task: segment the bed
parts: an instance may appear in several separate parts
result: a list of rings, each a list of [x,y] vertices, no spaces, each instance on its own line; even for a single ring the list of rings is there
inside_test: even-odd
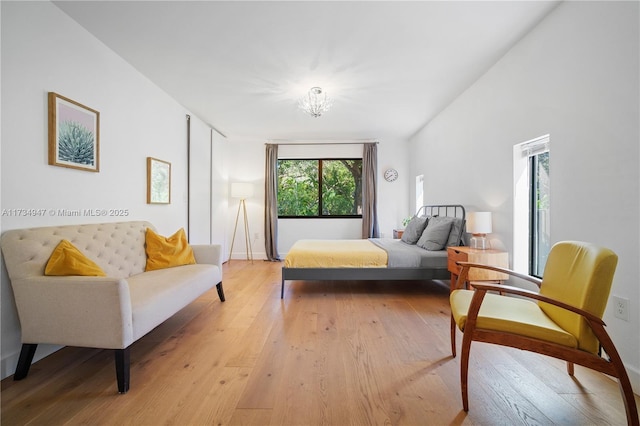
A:
[[[419,280],[450,279],[450,274],[447,268],[447,246],[463,245],[465,230],[465,208],[461,205],[427,205],[420,208],[412,220],[419,218],[427,218],[427,224],[437,217],[440,222],[447,221],[452,223],[444,247],[438,250],[421,248],[416,244],[409,244],[405,234],[402,239],[322,240],[299,240],[292,247],[285,258],[282,270],[281,298],[284,297],[285,280]]]

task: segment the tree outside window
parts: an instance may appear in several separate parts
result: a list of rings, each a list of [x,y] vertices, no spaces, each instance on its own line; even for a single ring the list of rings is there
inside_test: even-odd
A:
[[[278,164],[278,215],[283,218],[354,217],[361,217],[362,209],[362,159],[279,159]]]

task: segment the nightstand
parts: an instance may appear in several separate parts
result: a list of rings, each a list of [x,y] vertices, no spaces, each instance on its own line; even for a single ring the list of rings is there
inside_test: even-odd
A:
[[[460,261],[483,264],[499,267],[508,268],[508,253],[503,251],[492,249],[481,250],[463,246],[458,247],[447,247],[448,261],[448,269],[451,274],[451,289],[455,287],[458,278],[460,267],[455,263]],[[507,280],[509,275],[490,270],[471,268],[468,275],[468,282],[477,281],[499,281]]]
[[[394,239],[398,239],[402,238],[403,232],[404,234],[404,229],[393,229],[393,237]]]

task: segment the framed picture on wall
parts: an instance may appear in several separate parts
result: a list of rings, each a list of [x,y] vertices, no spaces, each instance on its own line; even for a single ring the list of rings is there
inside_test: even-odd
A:
[[[53,92],[48,92],[48,161],[50,165],[77,169],[95,172],[99,172],[99,138],[100,112]]]
[[[170,204],[171,200],[171,163],[147,156],[147,204]]]

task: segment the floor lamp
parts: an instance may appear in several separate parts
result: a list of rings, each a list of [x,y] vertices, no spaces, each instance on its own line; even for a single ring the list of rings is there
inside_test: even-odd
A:
[[[231,183],[231,198],[239,198],[240,200],[236,217],[230,252],[229,261],[231,260],[238,224],[241,208],[243,212],[243,216],[245,239],[245,243],[247,251],[247,260],[251,260],[253,263],[253,256],[250,238],[250,234],[245,199],[253,196],[253,185],[249,183]]]

